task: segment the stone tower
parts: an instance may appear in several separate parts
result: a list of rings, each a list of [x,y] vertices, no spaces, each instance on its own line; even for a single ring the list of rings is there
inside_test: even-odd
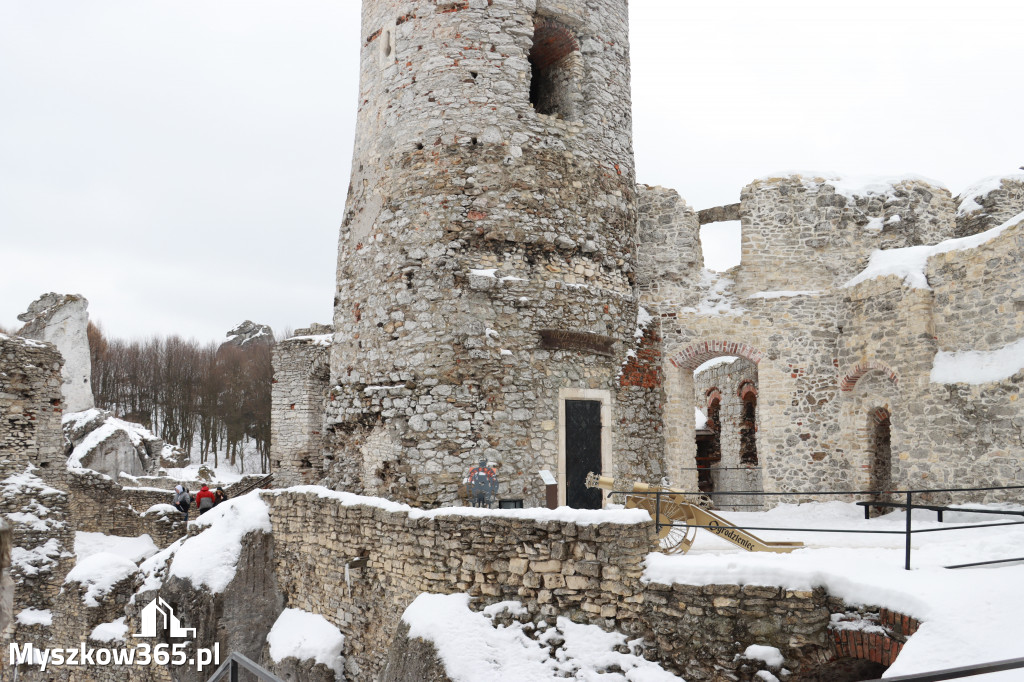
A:
[[[500,499],[543,504],[545,488],[538,472],[544,468],[559,476],[560,498],[578,506],[601,505],[600,497],[583,500],[580,477],[596,467],[604,473],[658,480],[662,475],[660,363],[650,357],[638,366],[638,347],[657,333],[639,308],[636,290],[637,198],[632,147],[627,0],[364,0],[362,9],[361,78],[355,148],[346,210],[340,234],[324,468],[329,484],[429,506],[457,502],[464,473],[482,458],[499,465]]]

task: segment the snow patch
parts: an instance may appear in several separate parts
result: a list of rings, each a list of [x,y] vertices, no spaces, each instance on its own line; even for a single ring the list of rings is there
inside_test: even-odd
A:
[[[297,609],[290,608],[284,610],[277,619],[266,637],[271,658],[278,663],[289,657],[293,657],[302,660],[312,659],[335,671],[339,676],[343,673],[344,663],[341,653],[345,638],[339,630],[322,616]]]
[[[109,593],[116,583],[130,576],[139,570],[135,562],[121,556],[106,552],[98,552],[78,561],[65,578],[65,584],[77,582],[87,588],[82,597],[83,603],[88,607],[98,607],[102,599]]]
[[[776,290],[774,291],[762,291],[751,294],[746,297],[748,299],[775,299],[804,296],[816,296],[822,293],[820,290],[808,290],[804,291],[792,290]]]
[[[1007,379],[1024,369],[1024,338],[1000,348],[990,351],[939,351],[935,356],[930,377],[931,383],[948,384],[956,383],[977,384],[992,383]]]
[[[155,554],[159,550],[149,534],[136,537],[125,537],[108,535],[101,533],[79,531],[75,533],[74,550],[79,561],[97,554],[106,553],[118,555],[134,562],[138,562]]]
[[[99,642],[125,642],[128,630],[128,626],[126,622],[126,617],[122,616],[114,621],[97,625],[90,633],[89,638]]]
[[[695,407],[695,428],[698,430],[703,429],[707,426],[708,418],[701,409]]]
[[[740,358],[737,356],[719,356],[706,361],[694,369],[693,373],[696,375],[713,368],[735,362]]]
[[[327,333],[328,334],[308,335],[302,335],[289,337],[286,341],[304,341],[311,345],[330,346],[333,340],[333,334]]]
[[[28,549],[16,546],[11,549],[12,564],[25,576],[33,576],[51,571],[63,553],[59,541],[55,538],[50,538],[44,544]]]
[[[542,620],[533,639],[526,632],[534,627],[515,622],[508,626],[495,627],[491,621],[493,614],[474,612],[469,609],[470,596],[466,594],[421,594],[405,611],[401,619],[409,626],[409,636],[433,643],[449,677],[455,682],[474,682],[491,679],[524,682],[552,682],[565,679],[660,682],[679,681],[679,678],[640,656],[636,650],[639,641],[630,642],[634,653],[621,653],[615,649],[627,643],[625,634],[605,632],[597,626],[577,624],[560,616],[555,626],[550,628]],[[549,649],[559,641],[563,642],[552,657]],[[518,613],[522,605],[507,607]],[[623,673],[605,672],[615,668]]]
[[[745,650],[743,654],[744,657],[751,660],[760,660],[770,667],[781,667],[784,662],[784,658],[780,650],[774,647],[762,645],[750,645]]]
[[[28,626],[39,625],[50,627],[52,624],[52,612],[49,610],[43,610],[32,608],[25,608],[17,614],[16,621],[20,624]]]

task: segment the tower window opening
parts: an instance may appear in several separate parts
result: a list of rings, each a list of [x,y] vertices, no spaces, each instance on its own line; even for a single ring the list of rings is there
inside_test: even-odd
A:
[[[530,101],[537,113],[568,119],[574,119],[579,99],[578,87],[581,65],[578,41],[569,29],[550,19],[538,17],[534,23],[533,46],[528,57],[531,66]]]

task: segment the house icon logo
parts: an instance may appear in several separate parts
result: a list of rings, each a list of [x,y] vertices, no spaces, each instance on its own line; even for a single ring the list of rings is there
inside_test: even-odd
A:
[[[162,629],[167,630],[170,637],[174,638],[181,637],[195,637],[196,629],[182,627],[180,620],[174,613],[173,609],[165,600],[158,596],[142,608],[140,619],[142,624],[141,632],[133,635],[138,638],[156,637],[162,621]]]

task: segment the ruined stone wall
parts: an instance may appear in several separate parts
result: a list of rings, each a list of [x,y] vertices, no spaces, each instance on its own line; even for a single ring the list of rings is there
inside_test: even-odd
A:
[[[538,2],[523,0],[442,5],[424,1],[375,0],[363,3],[360,102],[351,185],[340,237],[330,399],[327,409],[327,482],[337,487],[370,492],[429,506],[457,501],[461,478],[480,458],[501,464],[502,497],[543,505],[545,488],[536,472],[545,468],[565,476],[560,449],[560,406],[566,390],[599,392],[610,407],[611,472],[658,479],[663,473],[656,398],[639,394],[658,390],[633,386],[623,393],[617,376],[635,342],[639,306],[633,289],[636,264],[636,198],[630,129],[627,8],[621,0]],[[549,86],[566,91],[531,104],[531,50],[539,30],[570,51],[566,56],[532,54],[556,64]],[[618,460],[623,441],[644,443],[649,455],[643,462]],[[541,330],[579,333],[542,348]],[[623,408],[644,427],[620,428]]]
[[[640,604],[642,557],[650,550],[653,524],[580,524],[516,517],[451,515],[415,517],[395,504],[393,511],[363,503],[353,496],[331,498],[329,493],[292,491],[262,495],[271,507],[277,578],[290,606],[323,615],[346,635],[345,659],[362,671],[353,679],[371,679],[380,670],[404,609],[421,592],[468,592],[489,603],[514,598],[530,605],[531,610],[549,616],[558,614],[595,622],[622,617]],[[361,556],[366,556],[365,568],[345,567]],[[320,524],[310,524],[309,519],[322,519]]]
[[[74,470],[68,474],[68,485],[76,530],[128,537],[136,537],[148,533],[157,546],[163,548],[184,535],[186,530],[183,515],[175,509],[159,508],[150,511],[155,505],[170,505],[174,491],[155,488],[123,488],[104,475],[87,470]],[[192,514],[197,513],[193,505]]]
[[[0,334],[0,473],[7,474],[24,471],[29,465],[39,467],[41,476],[58,482],[64,470],[61,437],[61,421],[63,400],[61,392],[61,375],[62,357],[51,344]]]
[[[933,367],[942,354],[1003,352],[1024,337],[1024,295],[1020,282],[1021,228],[1010,225],[1001,234],[941,243],[920,275],[878,276],[848,287],[847,282],[863,268],[872,249],[936,243],[952,232],[952,203],[947,193],[913,180],[861,190],[796,177],[752,182],[742,193],[744,262],[729,273],[695,272],[690,293],[669,283],[647,287],[642,303],[661,322],[667,406],[682,396],[701,402],[706,385],[694,385],[691,373],[701,362],[723,354],[743,357],[757,367],[757,449],[766,491],[856,490],[1014,485],[1022,479],[1022,423],[1017,376],[985,384],[967,379],[949,384],[931,380]],[[670,418],[666,409],[666,459],[691,462],[695,452],[689,414]],[[641,224],[673,223],[699,229],[687,210],[652,201],[642,205]],[[693,262],[686,239],[660,240],[656,249],[678,252],[678,262]]]
[[[1000,178],[991,178],[967,189],[956,198],[957,210],[955,236],[960,237],[977,234],[998,226],[1024,210],[1024,174],[1016,174]]]
[[[410,513],[408,507],[316,489],[262,493],[271,508],[276,579],[287,600],[285,606],[323,615],[345,635],[346,671],[350,679],[374,679],[384,666],[404,609],[422,592],[443,593],[467,592],[476,598],[474,608],[505,600],[521,601],[533,621],[562,616],[643,638],[645,655],[688,679],[751,679],[757,667],[740,656],[750,643],[779,647],[794,673],[809,672],[847,653],[836,643],[841,639],[833,629],[833,614],[872,620],[879,655],[886,640],[891,662],[905,638],[892,621],[879,618],[878,609],[861,608],[862,616],[822,590],[794,591],[768,586],[658,584],[642,582],[643,560],[654,538],[652,522],[593,523],[533,519],[528,513],[497,515]],[[310,518],[323,519],[322,527],[309,524]],[[740,673],[746,677],[720,677]]]
[[[811,291],[830,289],[860,272],[872,250],[936,243],[954,235],[955,207],[948,191],[914,178],[849,190],[842,181],[793,175],[788,177],[756,180],[741,192],[742,258],[737,285],[741,296],[762,291],[788,290]]]
[[[297,330],[296,335],[274,346],[272,359],[274,371],[271,402],[271,455],[276,484],[282,486],[313,482],[323,476],[323,441],[322,434],[329,383],[330,327]]]

